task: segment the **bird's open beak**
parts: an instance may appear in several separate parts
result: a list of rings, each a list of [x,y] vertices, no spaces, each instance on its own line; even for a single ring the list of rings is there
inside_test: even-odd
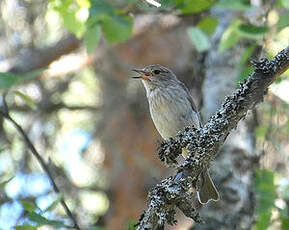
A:
[[[151,76],[150,72],[148,72],[142,69],[132,69],[132,71],[136,72],[142,75],[133,77],[132,78],[136,79],[149,80],[150,74]]]
[[[142,69],[132,69],[132,71],[142,74],[145,74],[147,72]]]

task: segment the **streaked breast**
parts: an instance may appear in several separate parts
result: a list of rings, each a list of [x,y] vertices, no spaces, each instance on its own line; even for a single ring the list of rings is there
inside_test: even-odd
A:
[[[194,126],[198,127],[199,123],[197,114],[192,108],[190,103],[187,98],[185,93],[180,88],[174,87],[169,89],[167,88],[161,88],[155,89],[148,94],[148,98],[150,107],[150,111],[152,119],[157,129],[161,136],[165,139],[176,136],[177,132],[183,130],[187,126]]]

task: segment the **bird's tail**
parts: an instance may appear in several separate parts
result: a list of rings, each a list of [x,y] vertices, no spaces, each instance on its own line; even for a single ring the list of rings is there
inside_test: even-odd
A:
[[[211,178],[207,169],[200,175],[198,186],[199,184],[197,193],[199,201],[201,204],[205,204],[209,201],[212,200],[216,201],[219,200],[219,194]]]
[[[201,204],[205,204],[209,202],[208,201],[212,200],[216,201],[219,200],[219,194],[209,174],[209,173],[208,169],[205,169],[201,174],[197,183],[197,193],[198,199]],[[187,158],[188,156],[188,152],[184,147],[182,150],[182,154],[184,158]]]

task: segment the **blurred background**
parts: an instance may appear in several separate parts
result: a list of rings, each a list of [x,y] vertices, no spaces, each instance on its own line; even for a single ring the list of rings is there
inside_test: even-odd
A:
[[[172,174],[172,169],[165,168],[156,155],[157,143],[161,139],[150,118],[145,92],[140,81],[130,78],[136,75],[129,70],[152,64],[159,64],[170,67],[188,87],[205,121],[218,109],[225,97],[234,91],[240,81],[246,79],[253,70],[249,60],[265,57],[271,58],[289,45],[289,0],[227,0],[223,1],[207,0],[159,0],[161,7],[150,5],[145,1],[129,0],[0,0],[0,93],[5,94],[11,117],[20,124],[53,173],[53,177],[60,190],[60,195],[55,194],[47,176],[27,147],[22,137],[8,120],[0,115],[0,229],[66,229],[73,225],[59,202],[63,196],[82,229],[114,230],[123,229],[131,230],[148,203],[147,192],[162,179]],[[289,229],[289,91],[288,70],[267,92],[264,102],[251,111],[228,138],[217,157],[212,163],[210,170],[221,197],[220,201],[210,203],[201,209],[201,214],[206,223],[202,225],[195,225],[181,213],[177,213],[178,225],[166,229]],[[1,97],[0,104],[2,111],[5,103]]]

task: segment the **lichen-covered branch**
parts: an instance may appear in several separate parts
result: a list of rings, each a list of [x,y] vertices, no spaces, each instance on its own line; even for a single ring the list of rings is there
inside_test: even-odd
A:
[[[189,193],[194,187],[199,176],[202,171],[209,166],[210,162],[216,155],[221,145],[223,144],[231,130],[235,128],[240,120],[244,118],[247,112],[254,107],[257,103],[261,102],[268,87],[275,79],[289,68],[289,46],[274,57],[272,61],[265,59],[252,62],[255,68],[254,72],[245,82],[241,83],[239,87],[232,95],[227,97],[221,107],[208,121],[203,128],[197,129],[189,127],[175,137],[161,144],[158,153],[161,160],[167,164],[172,165],[176,164],[175,156],[178,156],[182,148],[187,148],[190,154],[183,164],[178,166],[176,175],[170,177],[165,179],[151,190],[149,194],[150,204],[148,210],[144,211],[138,222],[138,230],[152,230],[163,229],[166,223],[172,225],[177,223],[174,217],[176,206],[187,216],[199,223],[202,221],[193,205],[192,197]]]

